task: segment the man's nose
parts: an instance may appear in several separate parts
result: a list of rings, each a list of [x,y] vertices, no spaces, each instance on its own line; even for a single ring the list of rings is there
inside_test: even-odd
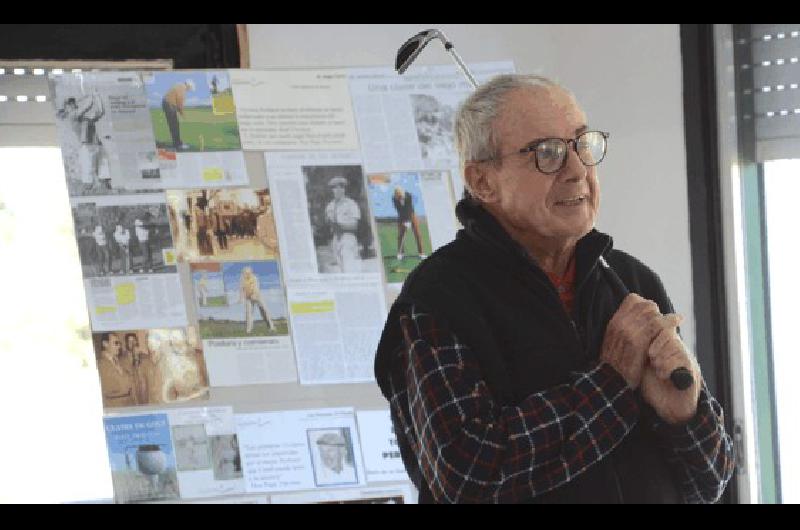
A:
[[[575,140],[573,139],[567,142],[567,152],[565,156],[567,157],[562,172],[566,180],[570,182],[583,179],[587,176],[588,168],[582,161],[577,153]]]

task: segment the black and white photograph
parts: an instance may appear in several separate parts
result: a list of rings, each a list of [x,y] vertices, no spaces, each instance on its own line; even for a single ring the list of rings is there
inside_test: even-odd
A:
[[[56,101],[56,114],[68,188],[70,196],[110,194],[115,192],[112,186],[109,162],[108,143],[110,139],[110,125],[102,98],[97,90],[85,94],[80,92],[69,94]]]
[[[69,196],[103,195],[160,189],[161,175],[142,82],[137,73],[66,73],[53,79],[55,113]]]
[[[73,206],[72,210],[82,269],[84,278],[118,275],[161,273],[176,273],[176,265],[165,254],[174,248],[168,220],[166,204],[145,204],[100,206],[95,203],[81,203]]]
[[[427,94],[412,94],[410,97],[414,115],[414,119],[422,158],[431,165],[448,165],[447,161],[453,160],[457,161],[453,135],[455,116],[459,102],[452,94],[446,97]]]
[[[239,448],[238,439],[236,434],[228,434],[226,435],[215,435],[210,437],[211,445],[211,452],[213,463],[213,474],[215,480],[229,480],[243,478],[243,473]]]
[[[318,265],[318,270],[320,274],[337,273],[378,273],[380,265],[371,220],[362,167],[358,165],[343,165],[339,166],[302,166],[311,227]]]
[[[309,447],[311,455],[315,483],[317,487],[325,486],[357,484],[358,482],[351,432],[349,426],[340,428],[318,429],[308,429],[307,434]]]
[[[203,470],[211,468],[211,453],[209,441],[204,424],[190,424],[188,425],[176,425],[172,426],[173,441],[176,453],[176,464],[178,472],[189,471]]]

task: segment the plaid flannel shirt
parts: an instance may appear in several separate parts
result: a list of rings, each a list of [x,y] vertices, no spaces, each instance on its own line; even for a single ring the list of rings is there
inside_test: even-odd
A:
[[[574,373],[570,382],[529,396],[516,406],[502,407],[494,402],[482,377],[475,353],[449,330],[441,327],[434,316],[413,308],[399,320],[405,339],[392,362],[390,407],[398,439],[405,453],[414,453],[422,477],[438,502],[518,502],[528,500],[570,481],[611,452],[641,419],[639,400],[622,376],[608,364],[600,362],[586,373]],[[686,501],[692,503],[712,503],[719,499],[734,469],[732,442],[724,430],[722,408],[703,387],[695,417],[683,426],[673,426],[653,421],[651,426],[659,435],[662,447],[679,480]]]

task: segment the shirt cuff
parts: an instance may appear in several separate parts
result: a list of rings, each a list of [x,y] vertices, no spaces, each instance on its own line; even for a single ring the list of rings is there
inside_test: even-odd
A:
[[[654,421],[654,429],[656,433],[667,441],[670,447],[676,451],[684,452],[696,449],[701,440],[705,440],[716,433],[722,420],[722,411],[719,405],[703,387],[700,392],[696,414],[688,421],[679,425],[671,425],[656,417]]]

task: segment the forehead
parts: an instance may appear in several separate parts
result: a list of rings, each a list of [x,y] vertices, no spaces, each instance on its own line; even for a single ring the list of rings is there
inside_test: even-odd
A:
[[[561,137],[568,138],[574,136],[577,129],[587,125],[586,115],[572,96],[567,92],[557,87],[536,87],[518,88],[507,95],[495,123],[495,133],[500,144],[525,142],[542,137]]]

